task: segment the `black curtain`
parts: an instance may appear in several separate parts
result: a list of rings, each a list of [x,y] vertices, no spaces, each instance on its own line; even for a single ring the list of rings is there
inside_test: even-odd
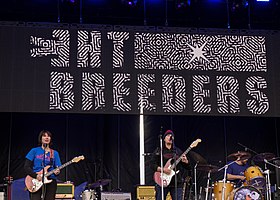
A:
[[[135,199],[135,190],[140,181],[139,176],[139,115],[113,115],[69,114],[23,113],[0,113],[1,126],[0,157],[0,184],[8,174],[17,179],[25,177],[23,166],[25,156],[31,148],[37,146],[37,136],[42,129],[47,129],[53,133],[54,144],[53,148],[59,151],[63,163],[78,155],[85,155],[85,160],[71,165],[63,170],[58,178],[62,181],[71,181],[78,185],[84,182],[93,183],[100,179],[112,179],[107,190],[120,190],[131,193]],[[196,138],[201,138],[202,142],[192,150],[202,156],[210,164],[222,167],[225,163],[228,155],[239,150],[245,150],[239,143],[259,153],[270,152],[279,157],[279,141],[278,132],[279,122],[278,118],[246,117],[238,117],[170,116],[155,116],[144,116],[145,132],[145,152],[152,152],[159,144],[158,136],[168,129],[172,129],[175,134],[175,144],[184,151]],[[153,173],[148,166],[150,157],[145,156],[146,185],[154,185],[152,178]],[[205,172],[199,172],[198,180],[200,185],[206,185]],[[222,178],[222,174],[217,173],[212,176],[213,182]],[[276,182],[276,177],[272,174],[272,181]]]

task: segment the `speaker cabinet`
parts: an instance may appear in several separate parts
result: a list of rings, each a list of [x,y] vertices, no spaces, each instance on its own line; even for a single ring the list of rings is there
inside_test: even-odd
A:
[[[70,183],[58,183],[57,186],[56,194],[55,198],[58,199],[70,199],[74,198],[74,185]]]
[[[101,200],[131,200],[131,193],[114,192],[113,192],[101,192]]]

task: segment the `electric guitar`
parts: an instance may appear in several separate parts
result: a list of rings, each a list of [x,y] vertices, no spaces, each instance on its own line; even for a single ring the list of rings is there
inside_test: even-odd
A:
[[[161,176],[161,172],[155,172],[154,175],[154,180],[157,184],[161,186],[166,187],[170,184],[172,177],[176,174],[174,173],[178,173],[180,171],[175,172],[174,169],[176,166],[181,160],[183,156],[183,155],[187,155],[188,152],[193,148],[197,146],[200,141],[201,143],[201,139],[198,139],[193,142],[192,143],[185,152],[181,154],[179,158],[172,164],[171,165],[172,158],[170,158],[167,162],[164,167],[167,168],[169,168],[171,171],[170,175],[163,172]]]
[[[78,156],[80,157],[76,157],[64,164],[48,172],[46,171],[51,167],[49,166],[44,167],[44,171],[46,172],[44,175],[44,184],[48,184],[49,183],[53,181],[46,178],[53,174],[55,170],[59,169],[60,170],[69,165],[73,163],[76,163],[80,161],[80,160],[84,160],[84,156]],[[35,178],[31,177],[32,176],[27,175],[25,179],[25,184],[27,189],[32,193],[36,192],[37,191],[42,187],[43,183],[43,181],[40,181]],[[43,169],[39,172],[36,173],[39,174],[42,176],[43,176]]]

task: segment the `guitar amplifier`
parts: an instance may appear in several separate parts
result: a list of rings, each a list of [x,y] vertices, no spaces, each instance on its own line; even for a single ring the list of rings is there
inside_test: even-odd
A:
[[[4,200],[4,192],[0,192],[0,200]]]
[[[74,185],[70,183],[58,183],[57,186],[56,194],[55,198],[58,199],[70,199],[74,198]]]
[[[138,186],[137,189],[136,194],[137,192],[137,199],[140,200],[154,200],[155,198],[155,194],[156,194],[155,190],[155,186],[149,186],[141,185],[143,186]],[[171,197],[169,192],[166,199],[168,200],[171,200]]]
[[[131,200],[131,193],[115,192],[101,192],[101,200]]]

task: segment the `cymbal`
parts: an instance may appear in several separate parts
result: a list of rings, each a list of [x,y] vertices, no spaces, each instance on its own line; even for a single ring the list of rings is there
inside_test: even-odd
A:
[[[273,153],[261,153],[259,154],[258,154],[253,157],[253,161],[258,162],[264,162],[264,160],[270,160],[276,157],[275,156]]]
[[[200,154],[193,151],[190,151],[189,154],[190,158],[191,158],[196,162],[194,163],[206,164],[207,164],[207,163],[206,159],[201,156]]]
[[[214,165],[208,164],[201,164],[197,165],[197,170],[202,171],[204,171],[209,172],[209,171],[213,172],[217,172],[219,168],[217,168],[219,167]]]
[[[248,152],[242,151],[238,151],[238,152],[230,154],[227,158],[229,159],[227,160],[238,160],[236,159],[244,160],[249,159],[251,156],[252,155]]]
[[[268,160],[271,161],[276,161],[280,160],[280,157],[275,157],[271,159]]]
[[[111,179],[99,179],[99,180],[91,184],[89,184],[89,188],[92,189],[93,188],[97,188],[101,186],[104,186],[110,183],[111,181]]]

